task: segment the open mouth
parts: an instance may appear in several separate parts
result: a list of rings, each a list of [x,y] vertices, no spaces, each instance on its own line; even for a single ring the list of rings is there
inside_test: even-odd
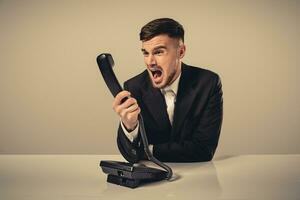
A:
[[[158,68],[153,68],[149,69],[152,75],[153,81],[156,83],[158,83],[162,81],[163,73],[162,69]]]
[[[158,69],[154,69],[156,70],[151,70],[152,75],[154,79],[156,79],[162,76],[162,71]]]

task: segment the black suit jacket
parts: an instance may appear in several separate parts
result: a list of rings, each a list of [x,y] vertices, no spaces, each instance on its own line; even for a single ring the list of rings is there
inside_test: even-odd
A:
[[[153,145],[153,155],[161,161],[168,162],[185,162],[208,161],[212,159],[218,144],[222,121],[223,111],[222,88],[220,78],[216,73],[203,69],[186,65],[182,63],[182,72],[179,83],[174,111],[173,126],[171,126],[167,113],[165,100],[160,90],[153,87],[149,76],[147,70],[124,83],[124,89],[130,91],[132,96],[137,99],[138,105],[140,106],[149,143]],[[121,126],[119,125],[117,141],[119,149],[124,158],[130,162],[136,162],[145,158],[143,151],[143,146],[140,140],[140,135],[132,144],[128,139],[124,133]]]

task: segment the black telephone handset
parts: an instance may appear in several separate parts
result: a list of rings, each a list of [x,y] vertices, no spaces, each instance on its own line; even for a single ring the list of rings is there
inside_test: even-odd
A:
[[[112,54],[102,53],[104,54],[100,54],[97,58],[97,62],[101,73],[105,81],[107,86],[111,92],[114,97],[120,92],[123,90],[115,75],[113,71],[114,61],[111,55]]]
[[[163,171],[158,169],[147,167],[134,167],[133,164],[129,172],[123,169],[128,169],[128,163],[125,163],[113,161],[101,161],[100,165],[105,173],[109,173],[107,181],[113,183],[129,187],[137,187],[142,180],[146,180],[148,183],[150,179],[155,180],[170,179],[173,173],[171,168],[158,160],[153,156],[148,147],[148,142],[144,126],[142,115],[141,114],[138,116],[139,124],[139,129],[141,134],[141,138],[144,146],[144,150],[149,160],[166,170],[167,171]],[[97,63],[99,67],[100,71],[107,86],[111,92],[114,97],[123,90],[114,73],[112,67],[114,66],[114,62],[111,54],[104,53],[97,56]],[[122,100],[122,101],[126,101],[127,97]]]
[[[112,54],[104,53],[102,54],[100,54],[97,58],[97,63],[99,67],[101,73],[107,86],[114,97],[116,97],[117,94],[123,90],[123,89],[120,84],[113,71],[114,61],[111,55]],[[126,97],[121,100],[122,103],[126,101],[129,98],[127,97]]]

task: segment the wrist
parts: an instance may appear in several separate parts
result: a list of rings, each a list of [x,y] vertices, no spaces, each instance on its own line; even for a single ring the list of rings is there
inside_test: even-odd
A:
[[[134,125],[129,126],[123,122],[122,122],[127,131],[130,132],[136,129],[137,125],[138,125],[138,121],[135,122],[137,123],[132,124]]]

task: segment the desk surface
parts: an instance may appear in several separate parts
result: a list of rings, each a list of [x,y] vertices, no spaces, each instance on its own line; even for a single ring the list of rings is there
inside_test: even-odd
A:
[[[99,167],[99,160],[123,160],[121,156],[113,155],[0,155],[0,199],[6,200],[23,199],[37,199],[42,200],[53,199],[57,200],[64,199],[70,199],[74,200],[81,199],[87,200],[112,199],[132,200],[139,199],[176,199],[300,199],[300,155],[252,155],[230,156],[219,158],[211,162],[201,163],[173,163],[169,164],[178,178],[172,182],[164,181],[153,183],[134,189],[128,188],[107,183],[106,176]]]

